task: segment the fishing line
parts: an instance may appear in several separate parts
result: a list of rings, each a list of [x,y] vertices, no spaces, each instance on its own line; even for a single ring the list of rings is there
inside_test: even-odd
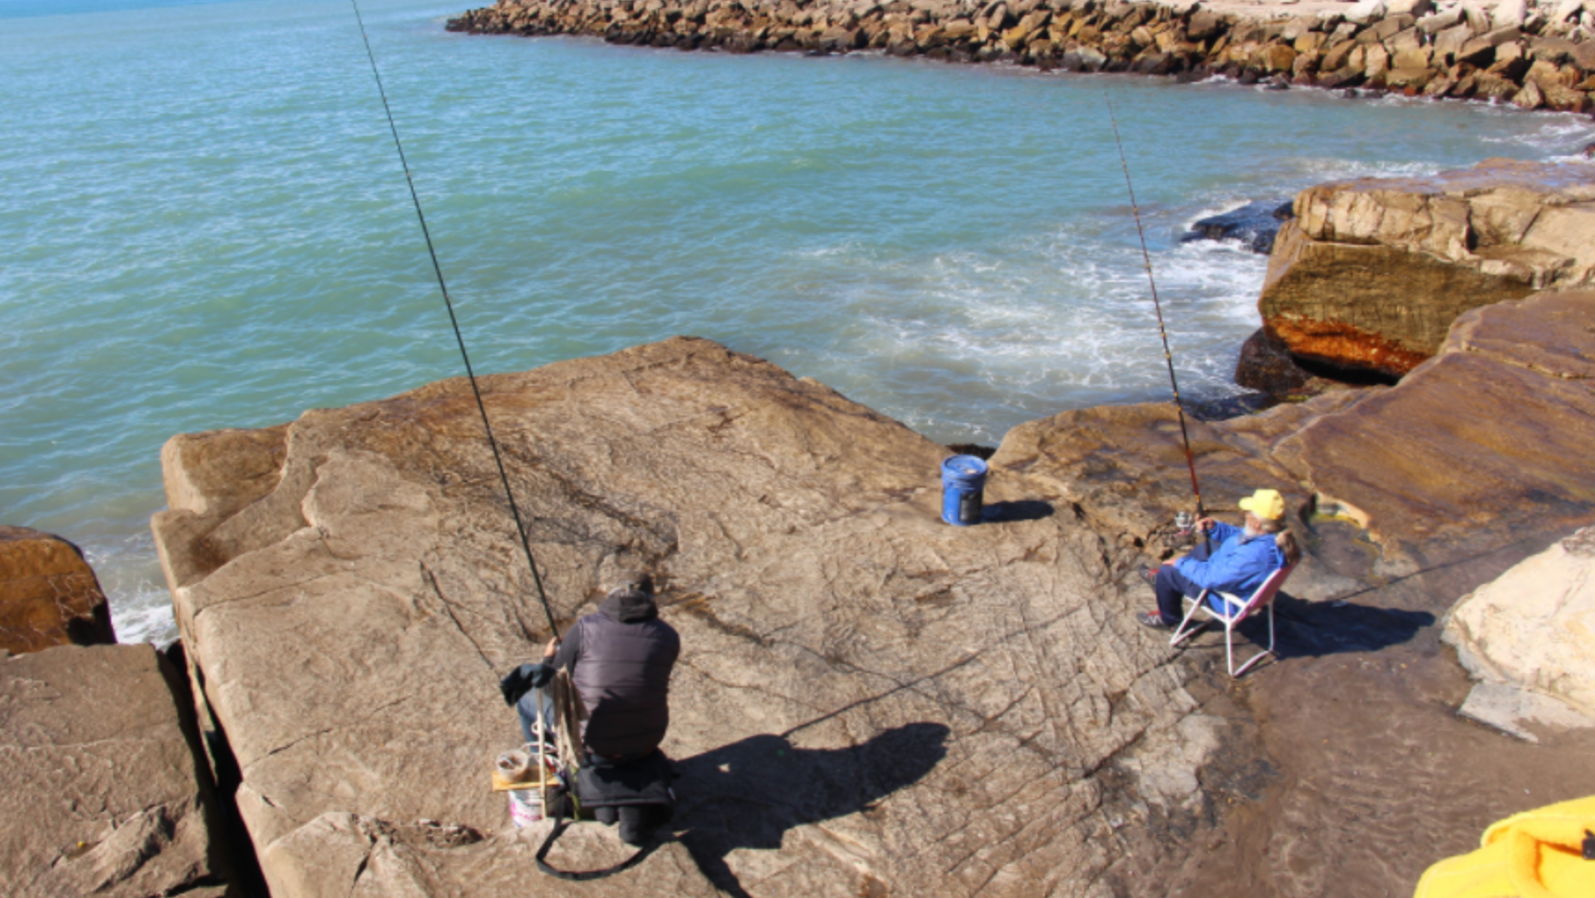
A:
[[[1135,197],[1125,154],[1110,97],[1104,91],[1104,96],[1131,204],[1149,284],[1174,399],[1176,405],[1183,446],[1196,503],[1197,518],[1204,517],[1202,500],[1187,428],[1186,418],[1173,364],[1172,357],[1141,219]]]
[[[559,634],[540,575],[531,550],[525,526],[513,494],[501,455],[469,357],[453,304],[446,285],[396,126],[358,5],[357,0],[351,0],[396,148],[439,286],[441,291],[492,453],[516,527],[520,541],[553,635],[557,638]]]

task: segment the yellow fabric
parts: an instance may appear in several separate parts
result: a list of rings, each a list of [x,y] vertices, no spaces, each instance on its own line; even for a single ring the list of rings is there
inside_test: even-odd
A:
[[[1259,489],[1251,496],[1241,499],[1238,503],[1238,507],[1243,510],[1250,511],[1260,518],[1267,519],[1279,519],[1285,514],[1285,504],[1281,495],[1278,491],[1270,489]]]
[[[1582,858],[1582,845],[1586,831],[1595,832],[1595,795],[1514,815],[1489,827],[1481,839],[1481,848],[1471,853],[1443,860],[1430,867],[1420,880],[1414,898],[1590,898],[1595,895],[1595,860],[1587,861]]]

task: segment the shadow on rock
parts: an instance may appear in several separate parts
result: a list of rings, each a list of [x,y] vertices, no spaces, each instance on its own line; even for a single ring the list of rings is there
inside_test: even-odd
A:
[[[1050,503],[1039,500],[1020,500],[989,503],[982,509],[982,521],[991,522],[1025,521],[1042,519],[1051,516],[1055,510]]]
[[[1311,602],[1298,599],[1282,592],[1276,597],[1277,657],[1281,660],[1300,657],[1317,657],[1345,652],[1375,651],[1410,641],[1422,629],[1433,625],[1437,618],[1430,612],[1392,609],[1359,604],[1344,600]],[[1242,624],[1240,631],[1260,644],[1267,644],[1266,615],[1260,615]]]
[[[727,863],[726,855],[739,848],[778,849],[792,827],[872,810],[877,801],[925,777],[945,756],[949,728],[939,723],[919,722],[888,730],[860,745],[837,749],[796,749],[784,735],[757,735],[678,762],[680,777],[674,786],[681,799],[675,825],[686,830],[680,837],[701,870],[716,886],[735,896],[747,895]]]

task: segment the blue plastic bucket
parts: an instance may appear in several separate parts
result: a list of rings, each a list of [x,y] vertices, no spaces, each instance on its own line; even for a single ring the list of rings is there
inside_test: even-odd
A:
[[[968,526],[978,523],[981,519],[983,503],[983,488],[988,469],[987,464],[980,458],[968,455],[954,455],[944,460],[941,467],[942,479],[944,491],[942,517],[947,523],[959,526]]]

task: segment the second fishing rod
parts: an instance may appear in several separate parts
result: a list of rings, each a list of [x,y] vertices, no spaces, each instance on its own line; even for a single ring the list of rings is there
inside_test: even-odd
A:
[[[1128,165],[1111,98],[1104,92],[1104,97],[1135,223],[1145,270],[1154,307],[1166,365],[1177,413],[1184,455],[1186,460],[1196,507],[1194,519],[1186,520],[1183,512],[1176,517],[1181,529],[1196,526],[1203,542],[1207,543],[1207,534],[1196,522],[1206,517],[1188,431],[1187,421],[1179,388],[1160,300],[1158,294],[1148,247]]]

